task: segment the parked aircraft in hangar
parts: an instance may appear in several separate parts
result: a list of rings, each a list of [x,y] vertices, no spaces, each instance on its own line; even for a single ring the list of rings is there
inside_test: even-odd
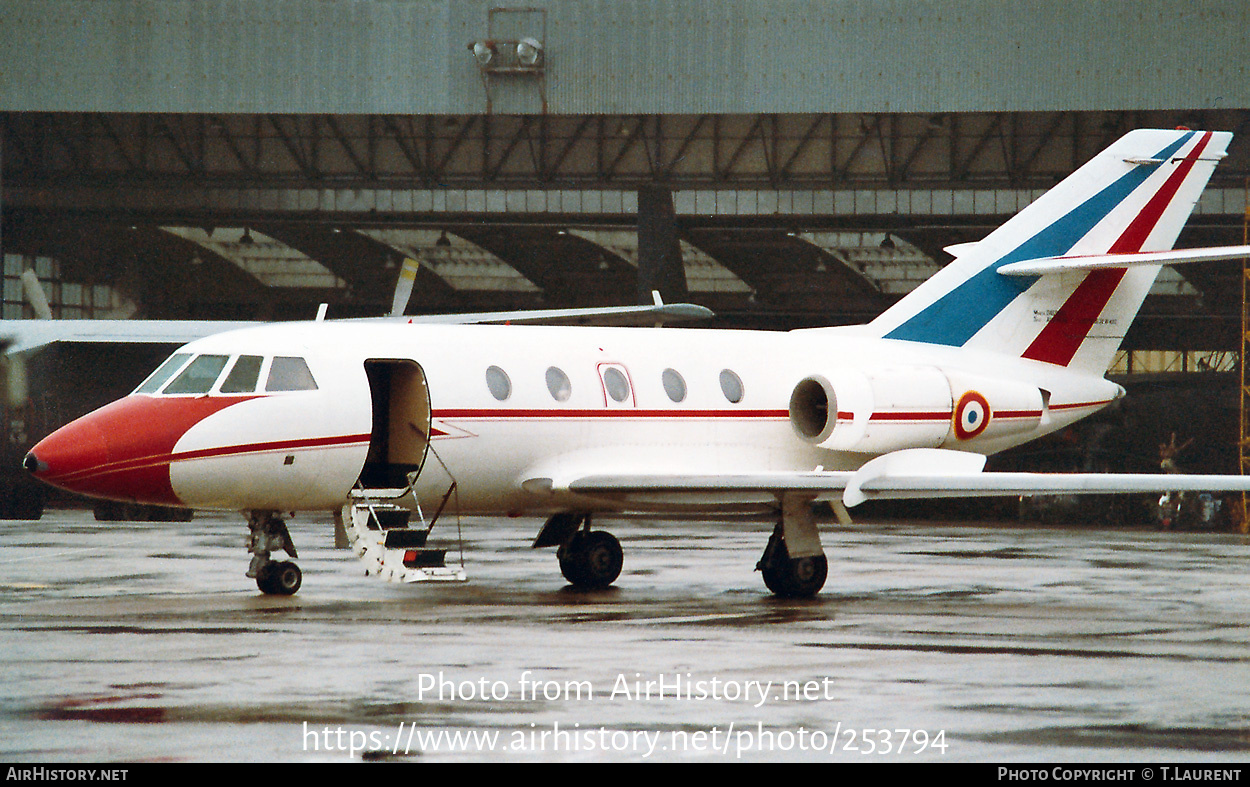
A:
[[[983,473],[986,456],[1052,432],[1106,407],[1125,393],[1103,375],[1162,264],[1247,256],[1250,247],[1170,250],[1232,135],[1182,130],[1131,131],[979,243],[958,246],[956,260],[867,325],[779,333],[685,328],[432,324],[394,318],[261,325],[209,336],[181,347],[130,395],[59,429],[33,448],[24,465],[48,484],[102,498],[245,512],[251,529],[249,573],[265,593],[295,593],[302,580],[295,562],[272,558],[279,549],[296,556],[282,512],[340,510],[358,553],[374,573],[399,582],[463,577],[425,543],[426,527],[407,527],[409,511],[426,523],[449,505],[461,513],[546,515],[534,545],[556,547],[562,573],[574,586],[603,587],[616,581],[624,560],[618,540],[592,525],[597,513],[632,510],[691,516],[732,506],[775,509],[778,521],[758,563],[767,587],[782,596],[810,596],[823,586],[828,566],[811,508],[817,500],[852,506],[868,499],[1186,490],[1250,490],[1250,479],[1234,476]]]

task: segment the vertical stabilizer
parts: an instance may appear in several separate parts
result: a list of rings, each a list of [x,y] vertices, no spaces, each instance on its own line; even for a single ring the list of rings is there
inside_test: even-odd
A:
[[[1125,135],[980,242],[971,245],[956,259],[870,324],[884,338],[990,350],[1103,375],[1158,274],[1159,266],[1077,271],[1035,276],[1006,276],[997,270],[1008,263],[1052,257],[1170,250],[1231,139],[1231,133],[1178,130],[1136,130]]]

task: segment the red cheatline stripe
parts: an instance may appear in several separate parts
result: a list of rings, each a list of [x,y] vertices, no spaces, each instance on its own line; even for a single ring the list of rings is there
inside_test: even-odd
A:
[[[788,410],[743,409],[687,410],[633,409],[629,408],[613,409],[543,409],[465,408],[437,410],[432,412],[432,417],[442,419],[476,419],[595,418],[675,418],[688,419],[711,418],[788,418]]]
[[[952,414],[949,410],[945,412],[887,412],[873,413],[869,420],[872,421],[904,421],[945,420],[951,418]]]
[[[191,460],[257,453],[305,450],[316,448],[368,443],[370,434],[288,440],[225,446],[180,453],[152,455],[114,462],[47,479],[51,481],[82,481],[102,476],[147,469],[153,467]]]
[[[1025,351],[1022,357],[1064,366],[1069,364],[1125,275],[1127,268],[1092,270]],[[1109,254],[1138,252],[1181,186],[1212,136],[1212,132],[1207,131],[1165,183],[1151,198],[1109,250]]]

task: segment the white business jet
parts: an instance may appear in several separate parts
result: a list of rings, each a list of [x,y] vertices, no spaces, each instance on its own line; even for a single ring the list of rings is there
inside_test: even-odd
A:
[[[116,500],[246,512],[251,530],[249,573],[265,593],[294,594],[302,579],[296,563],[270,557],[279,548],[295,556],[282,512],[341,511],[346,532],[371,572],[397,582],[464,578],[424,537],[445,508],[463,513],[548,516],[533,545],[556,547],[562,573],[576,587],[599,588],[613,584],[622,568],[622,549],[613,535],[592,527],[592,514],[626,510],[688,515],[753,505],[777,511],[777,524],[758,564],[768,589],[788,598],[814,595],[826,581],[827,565],[811,506],[818,500],[849,507],[871,499],[1200,490],[1250,490],[1250,478],[1231,476],[983,473],[987,455],[1045,435],[1098,411],[1125,394],[1103,375],[1162,264],[1246,257],[1250,247],[1170,250],[1232,135],[1182,130],[1132,131],[978,243],[952,248],[958,258],[868,325],[780,333],[684,328],[431,324],[408,318],[271,324],[211,335],[181,347],[130,395],[61,428],[33,448],[24,465],[45,482],[73,491]]]

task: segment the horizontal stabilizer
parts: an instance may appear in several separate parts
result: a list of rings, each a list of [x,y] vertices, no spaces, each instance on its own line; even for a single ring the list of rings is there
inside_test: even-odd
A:
[[[1231,246],[1189,249],[1079,256],[1066,256],[1032,259],[1006,264],[997,269],[1000,274],[1015,276],[1032,276],[1075,271],[1089,271],[1104,268],[1124,268],[1137,266],[1167,265],[1246,258],[1250,256],[1250,246]]]

